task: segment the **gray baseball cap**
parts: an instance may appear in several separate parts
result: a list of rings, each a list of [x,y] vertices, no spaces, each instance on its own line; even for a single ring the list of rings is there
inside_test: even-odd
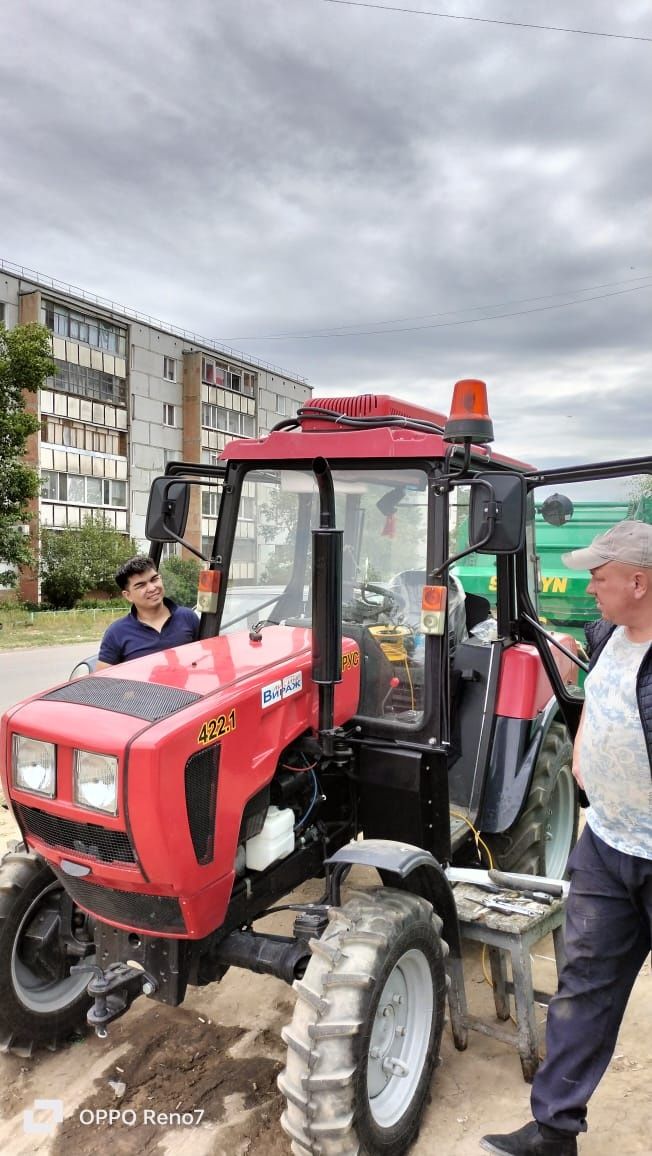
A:
[[[588,547],[577,549],[562,555],[562,562],[569,568],[579,570],[593,570],[611,561],[616,561],[641,568],[652,569],[652,525],[640,521],[628,520],[617,524],[605,533],[596,537]]]

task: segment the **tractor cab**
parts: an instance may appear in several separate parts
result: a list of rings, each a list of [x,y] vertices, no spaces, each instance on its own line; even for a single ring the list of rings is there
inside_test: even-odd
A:
[[[244,629],[262,633],[272,625],[312,630],[313,647],[342,652],[342,638],[353,640],[357,648],[340,661],[359,666],[360,697],[350,728],[360,765],[361,808],[365,833],[401,838],[430,848],[444,861],[469,835],[469,827],[481,817],[486,775],[479,772],[479,751],[486,762],[496,732],[500,675],[506,650],[517,645],[515,555],[533,536],[534,503],[526,501],[526,464],[488,452],[491,428],[483,382],[460,382],[449,417],[385,397],[315,399],[292,420],[281,422],[264,440],[231,442],[213,469],[174,463],[153,488],[147,532],[155,543],[180,541],[193,550],[186,528],[203,485],[219,489],[219,515],[213,540],[206,539],[199,601],[202,638]],[[531,724],[552,692],[530,645],[513,660],[513,678],[521,678],[521,666],[537,664],[537,677],[530,677],[526,697],[510,706],[518,716],[519,734],[508,774],[514,774],[527,746]],[[493,581],[488,597],[466,592],[457,564],[479,550]],[[423,796],[424,752],[428,752],[428,774],[441,782],[425,805]],[[325,513],[319,471],[327,476],[332,505]],[[573,661],[562,657],[563,682],[575,679]],[[399,777],[382,766],[384,758],[403,767]],[[337,660],[330,676],[335,683],[343,676]],[[333,579],[325,585],[317,575],[325,570]],[[513,717],[497,724],[514,731]],[[570,849],[572,822],[561,857]],[[315,559],[317,546],[328,553]]]

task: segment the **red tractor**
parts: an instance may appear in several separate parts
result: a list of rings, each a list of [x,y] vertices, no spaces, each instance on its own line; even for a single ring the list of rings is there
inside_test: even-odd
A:
[[[262,439],[233,442],[214,465],[172,463],[152,487],[147,530],[156,563],[166,542],[183,542],[192,493],[220,501],[216,533],[203,547],[200,641],[66,683],[14,707],[3,717],[0,741],[3,786],[25,843],[5,857],[0,873],[0,1031],[5,1047],[62,1040],[85,1019],[102,1035],[139,995],[178,1006],[189,987],[217,982],[231,965],[274,975],[295,985],[295,1015],[284,1033],[288,1062],[279,1082],[288,1104],[282,1121],[297,1153],[401,1153],[414,1138],[438,1056],[448,978],[452,978],[454,1030],[463,995],[460,937],[448,865],[478,864],[477,833],[503,868],[561,877],[577,832],[577,798],[570,770],[571,742],[581,708],[574,643],[547,634],[538,621],[533,488],[583,477],[617,477],[651,471],[651,459],[543,473],[489,451],[492,434],[482,382],[458,382],[451,418],[381,396],[317,399]],[[312,877],[325,880],[321,901],[297,906],[292,936],[261,934],[253,925],[299,885]],[[495,604],[463,593],[454,564],[478,553],[495,564]],[[376,868],[380,885],[343,902],[341,881],[355,863]]]

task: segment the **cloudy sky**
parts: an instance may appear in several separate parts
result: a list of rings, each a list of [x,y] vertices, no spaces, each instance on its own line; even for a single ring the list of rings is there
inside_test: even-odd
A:
[[[396,10],[323,0],[16,0],[4,7],[0,131],[0,256],[209,337],[307,377],[317,393],[386,392],[446,411],[453,381],[472,375],[487,380],[499,448],[540,465],[649,452],[652,412],[652,234],[651,207],[652,5],[639,0],[448,0],[440,11],[472,21],[424,15],[440,8],[427,0],[393,0]],[[574,28],[575,32],[512,26],[500,21]]]

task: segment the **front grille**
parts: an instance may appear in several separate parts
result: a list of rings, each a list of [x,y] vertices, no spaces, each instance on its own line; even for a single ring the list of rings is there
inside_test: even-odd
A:
[[[153,722],[167,717],[199,700],[201,696],[196,693],[152,683],[143,683],[128,679],[94,676],[76,680],[42,696],[43,701],[67,702],[96,707]]]
[[[213,857],[218,772],[221,747],[218,745],[195,752],[188,760],[185,767],[185,796],[188,822],[195,855],[199,864],[206,865]]]
[[[35,808],[22,805],[15,805],[18,821],[26,832],[42,840],[50,846],[67,849],[104,862],[136,863],[136,858],[128,836],[125,832],[106,829],[97,824],[71,821]]]
[[[101,919],[124,924],[136,930],[151,932],[185,933],[186,929],[179,902],[174,898],[117,890],[102,886],[56,871],[61,882],[74,901]]]

